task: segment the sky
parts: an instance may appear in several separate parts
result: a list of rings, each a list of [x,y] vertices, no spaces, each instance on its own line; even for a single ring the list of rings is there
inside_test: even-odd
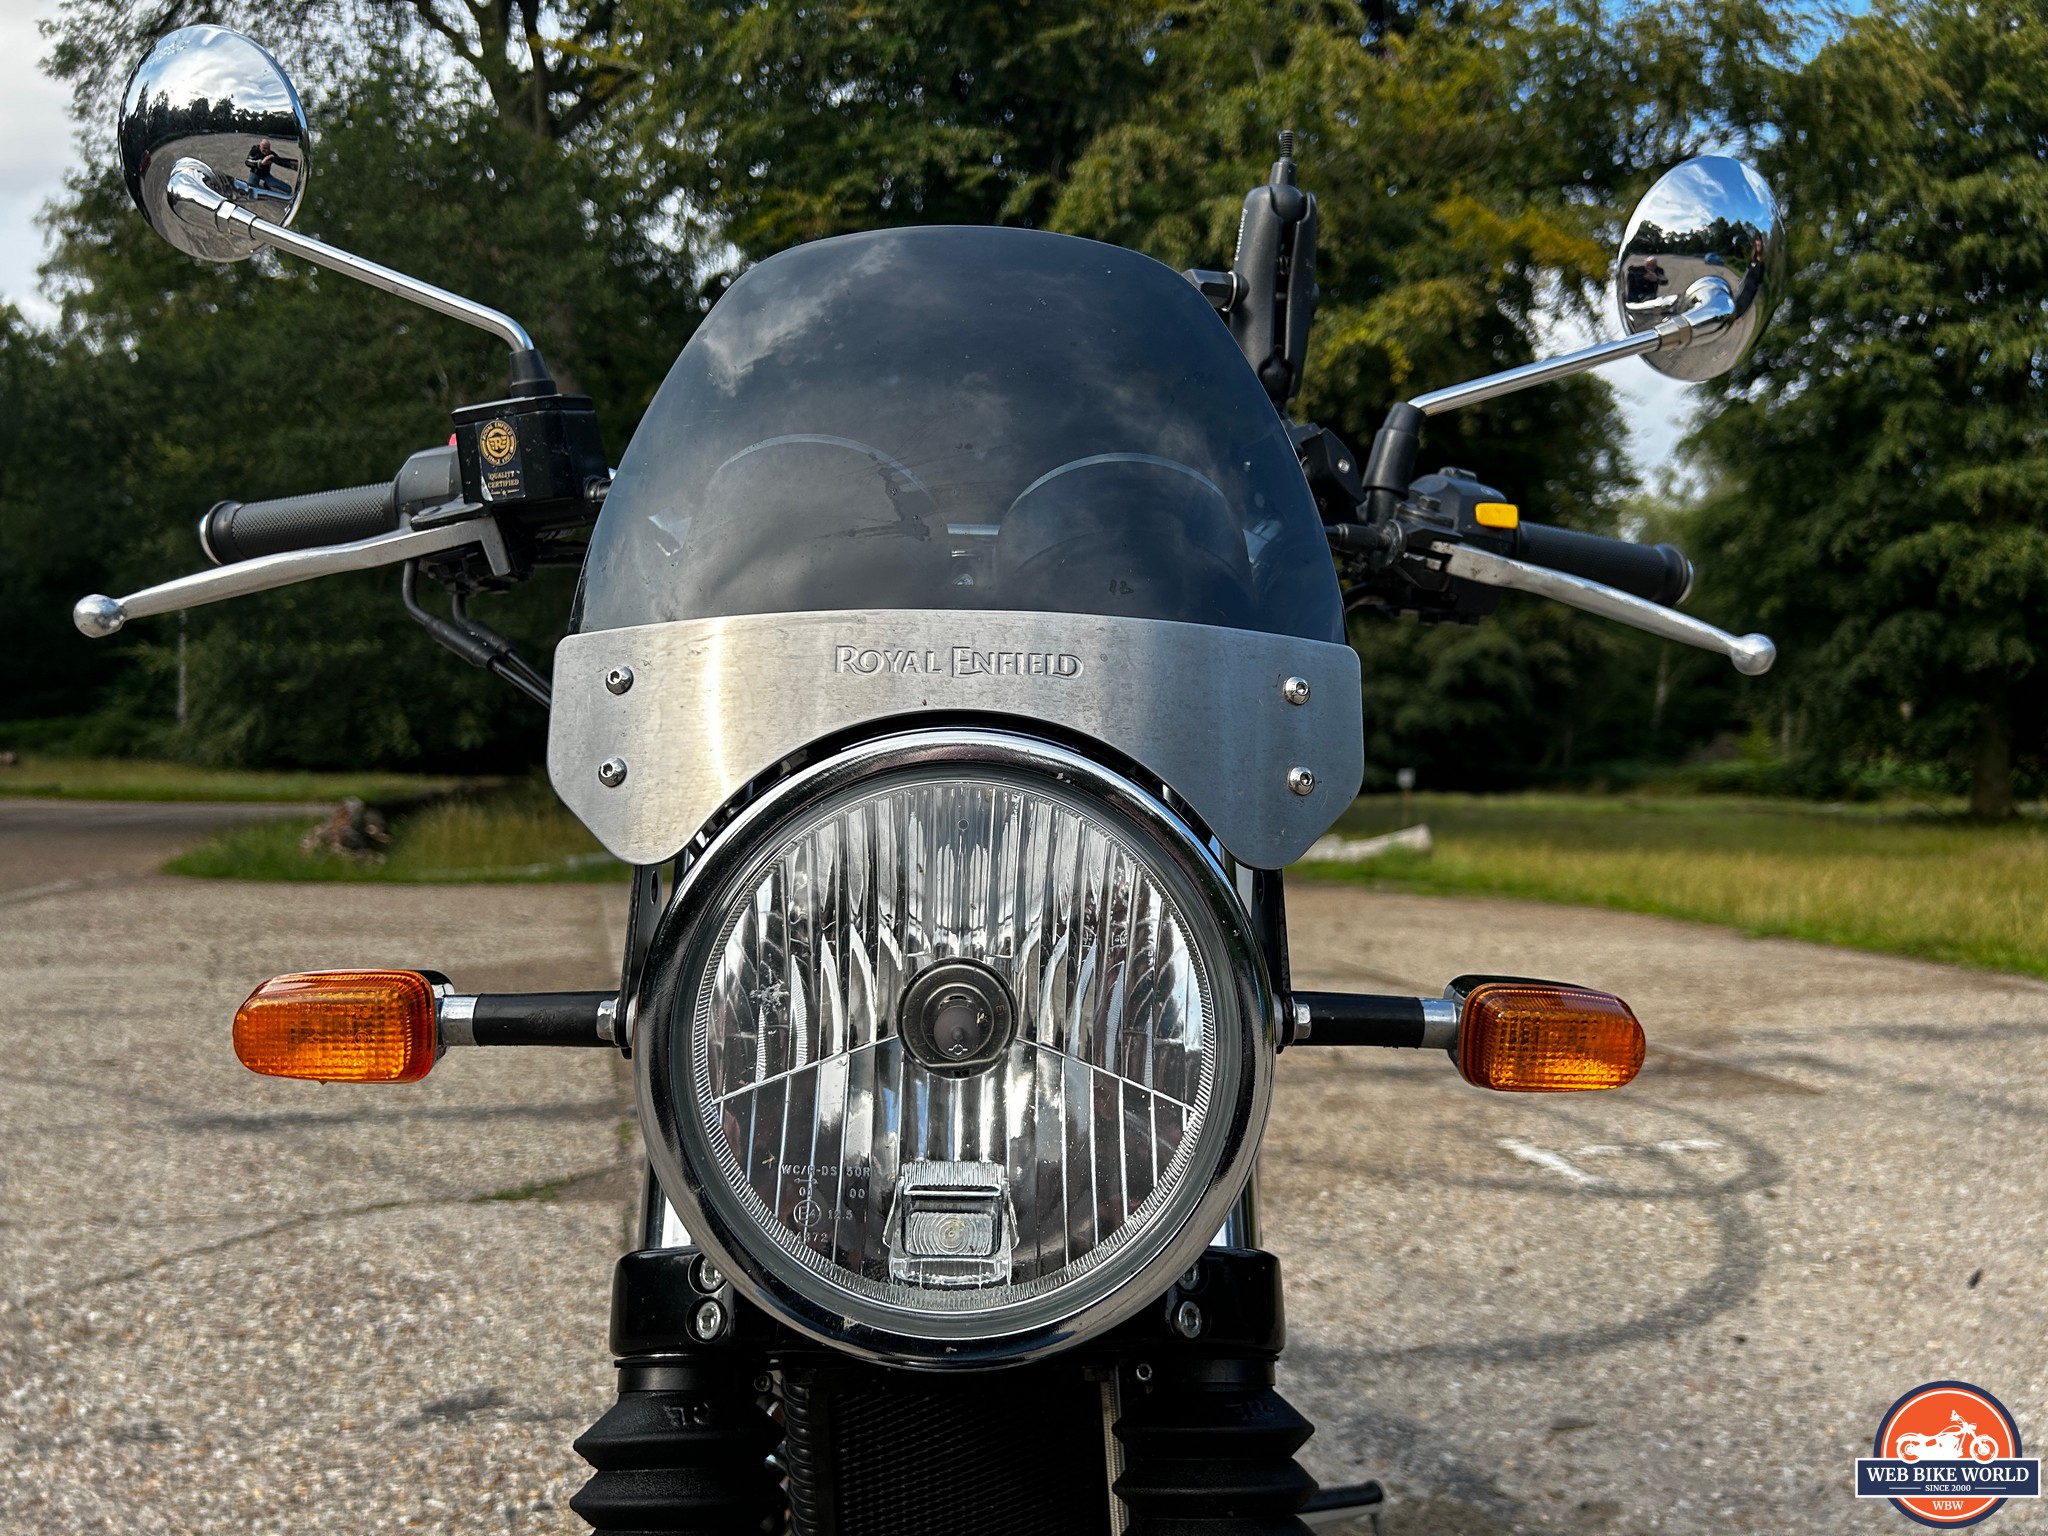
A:
[[[67,90],[42,75],[37,62],[48,49],[36,28],[37,19],[54,11],[55,3],[33,3],[29,0],[0,0],[0,295],[35,318],[47,317],[51,308],[38,297],[36,268],[44,258],[44,233],[34,222],[44,202],[60,191],[72,152]]]
[[[35,220],[44,203],[60,191],[73,151],[67,92],[40,73],[39,62],[48,49],[36,28],[37,19],[53,14],[57,0],[0,0],[0,295],[35,320],[50,317],[51,307],[38,291],[37,268],[45,256],[45,234]],[[1638,360],[1612,365],[1605,374],[1617,390],[1637,468],[1651,485],[1671,458],[1683,429],[1689,396],[1697,388],[1666,379]],[[1561,343],[1574,346],[1592,338],[1581,331],[1558,336]]]

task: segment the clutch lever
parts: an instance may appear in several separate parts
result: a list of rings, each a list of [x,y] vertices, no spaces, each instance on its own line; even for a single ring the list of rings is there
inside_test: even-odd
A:
[[[1742,675],[1757,676],[1769,670],[1776,658],[1775,644],[1766,636],[1755,633],[1738,637],[1688,615],[1602,584],[1467,546],[1438,541],[1430,547],[1449,575],[1488,586],[1519,590],[1545,597],[1668,639],[1725,655]]]
[[[131,619],[161,614],[274,589],[330,575],[397,564],[472,545],[481,546],[494,574],[509,574],[512,565],[496,518],[483,514],[422,527],[411,527],[355,541],[265,555],[171,580],[119,599],[97,594],[82,597],[73,609],[74,625],[89,639],[115,634]]]

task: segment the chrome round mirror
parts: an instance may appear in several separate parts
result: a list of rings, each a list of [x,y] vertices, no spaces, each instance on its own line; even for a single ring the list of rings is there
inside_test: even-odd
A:
[[[1754,169],[1732,157],[1702,156],[1683,162],[1664,175],[1642,199],[1628,223],[1614,277],[1616,308],[1627,333],[1648,331],[1684,312],[1699,300],[1703,284],[1721,283],[1732,301],[1733,317],[1724,328],[1644,357],[1654,369],[1681,380],[1702,381],[1728,372],[1746,356],[1765,322],[1778,290],[1783,241],[1781,213],[1770,187]]]
[[[280,65],[265,49],[238,33],[217,26],[197,25],[179,29],[160,39],[131,78],[124,93],[118,138],[128,191],[154,229],[181,252],[204,260],[235,261],[251,256],[257,245],[239,229],[180,213],[167,193],[171,172],[180,165],[197,169],[215,193],[260,218],[283,226],[290,223],[303,197],[310,135],[298,94]]]

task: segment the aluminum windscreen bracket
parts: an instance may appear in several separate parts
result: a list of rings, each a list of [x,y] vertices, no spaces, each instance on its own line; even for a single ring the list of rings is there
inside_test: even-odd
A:
[[[609,851],[635,865],[657,864],[675,855],[739,789],[815,741],[872,723],[928,724],[932,713],[979,716],[1027,733],[1039,724],[1100,742],[1173,788],[1238,862],[1270,870],[1293,862],[1350,805],[1363,774],[1360,662],[1349,646],[1205,625],[1063,613],[863,610],[700,619],[571,635],[557,648],[548,760],[555,790]]]

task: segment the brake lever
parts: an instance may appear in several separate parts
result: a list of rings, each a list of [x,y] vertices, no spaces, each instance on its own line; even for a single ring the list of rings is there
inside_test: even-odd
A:
[[[262,556],[167,581],[120,599],[94,594],[80,599],[73,609],[74,625],[88,638],[101,638],[119,631],[129,619],[157,615],[270,590],[334,574],[388,566],[471,545],[481,545],[494,573],[510,572],[511,562],[495,517],[482,515],[422,528],[411,527],[357,541]]]
[[[1664,638],[1725,655],[1742,675],[1757,676],[1769,670],[1776,658],[1775,644],[1766,636],[1756,633],[1738,637],[1688,615],[1599,583],[1463,545],[1437,542],[1430,547],[1449,575],[1488,586],[1520,590],[1557,601]]]

